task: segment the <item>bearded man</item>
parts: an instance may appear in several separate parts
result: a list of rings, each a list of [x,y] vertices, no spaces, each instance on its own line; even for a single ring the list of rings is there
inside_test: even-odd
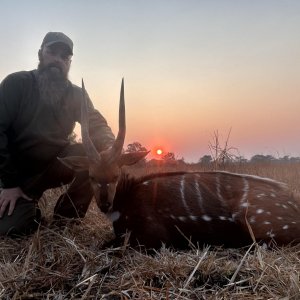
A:
[[[76,155],[81,156],[85,155],[82,144],[71,142],[69,137],[73,130],[76,122],[80,122],[82,90],[69,81],[68,77],[73,51],[73,41],[62,32],[48,32],[44,38],[38,53],[39,63],[37,70],[17,72],[9,75],[1,82],[0,89],[0,178],[2,187],[0,194],[0,235],[27,234],[37,229],[40,217],[40,212],[37,206],[37,202],[45,190],[70,183],[68,190],[59,197],[54,210],[54,215],[56,219],[64,218],[73,219],[83,218],[91,201],[93,193],[89,181],[87,172],[81,172],[75,173],[58,161],[56,157],[63,157]],[[93,106],[89,96],[89,128],[90,136],[99,151],[109,148],[113,143],[115,138],[105,119]]]

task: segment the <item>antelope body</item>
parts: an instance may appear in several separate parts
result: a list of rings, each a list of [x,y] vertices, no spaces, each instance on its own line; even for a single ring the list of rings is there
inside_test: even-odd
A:
[[[154,174],[142,177],[138,179],[129,178],[124,176],[119,182],[110,215],[112,219],[115,232],[118,236],[127,230],[131,232],[131,241],[149,247],[157,248],[163,243],[179,248],[186,247],[190,238],[193,243],[220,245],[231,247],[238,247],[251,244],[254,237],[257,242],[262,241],[267,243],[274,241],[278,246],[300,241],[300,205],[299,198],[292,194],[286,185],[272,180],[253,176],[223,172],[199,172],[189,173],[185,172],[177,173]]]
[[[179,248],[187,247],[190,240],[195,243],[204,244],[223,245],[231,247],[238,247],[250,244],[255,240],[259,242],[274,243],[281,245],[300,242],[300,197],[290,191],[286,185],[271,179],[254,176],[224,172],[180,172],[152,174],[138,178],[133,178],[121,171],[121,166],[133,164],[146,156],[148,152],[122,153],[125,136],[125,119],[124,86],[122,81],[119,116],[119,132],[114,145],[109,149],[99,153],[91,141],[88,134],[87,106],[85,98],[85,90],[83,84],[82,127],[82,140],[88,157],[71,157],[59,159],[69,167],[75,170],[88,170],[97,203],[100,209],[112,220],[115,233],[118,238],[130,230],[130,243],[143,245],[148,248],[158,248],[163,243]]]

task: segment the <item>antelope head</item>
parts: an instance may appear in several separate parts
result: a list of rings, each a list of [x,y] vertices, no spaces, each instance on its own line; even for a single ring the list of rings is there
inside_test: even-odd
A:
[[[129,153],[122,153],[126,131],[125,111],[124,88],[124,81],[122,78],[119,109],[119,131],[116,139],[112,146],[104,151],[98,152],[89,135],[88,102],[83,80],[82,81],[82,91],[81,116],[81,125],[82,143],[86,153],[86,157],[71,156],[63,158],[58,159],[73,171],[88,171],[91,184],[97,204],[101,211],[105,213],[110,212],[112,208],[117,186],[121,173],[121,167],[124,165],[131,165],[137,162],[143,158],[149,153],[148,151]]]

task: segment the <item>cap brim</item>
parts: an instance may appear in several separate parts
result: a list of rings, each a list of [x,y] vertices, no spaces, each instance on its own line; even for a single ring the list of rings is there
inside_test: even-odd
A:
[[[44,45],[48,47],[55,44],[61,44],[65,46],[66,46],[66,47],[69,51],[70,54],[73,55],[73,51],[72,50],[68,44],[61,41],[54,41],[47,43]]]

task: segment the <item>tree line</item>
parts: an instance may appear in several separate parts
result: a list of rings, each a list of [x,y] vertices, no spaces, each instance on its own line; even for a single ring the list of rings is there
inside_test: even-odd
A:
[[[219,155],[214,155],[208,154],[201,156],[197,162],[204,165],[214,164],[217,160],[219,164],[220,163],[253,163],[259,164],[260,163],[300,163],[300,157],[292,157],[288,155],[281,157],[277,157],[277,158],[272,155],[268,155],[256,154],[249,159],[239,155],[234,155],[230,153],[223,150]],[[178,158],[174,152],[166,152],[161,155],[160,160],[164,162],[179,162],[184,163],[184,157]],[[142,146],[140,142],[134,142],[127,145],[125,152],[148,151],[146,147]],[[146,162],[146,159],[143,161]]]

